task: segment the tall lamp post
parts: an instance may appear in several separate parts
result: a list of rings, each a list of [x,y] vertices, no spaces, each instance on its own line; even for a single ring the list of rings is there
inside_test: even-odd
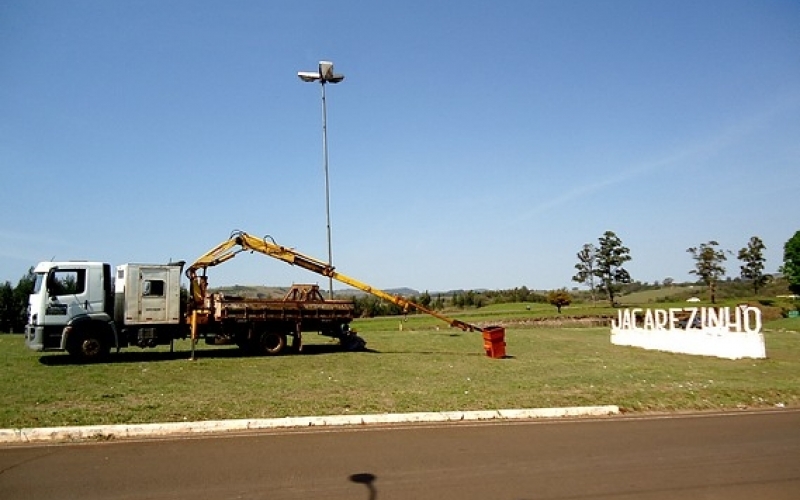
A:
[[[326,204],[327,235],[328,253],[328,264],[332,267],[332,252],[331,233],[330,210],[330,194],[328,164],[327,129],[327,122],[326,99],[325,87],[326,83],[339,83],[344,79],[344,75],[334,73],[333,63],[329,61],[319,61],[318,72],[301,71],[297,74],[299,78],[305,82],[320,82],[322,91],[322,125],[323,147],[323,162],[325,178]],[[329,276],[329,298],[333,299],[333,279]]]

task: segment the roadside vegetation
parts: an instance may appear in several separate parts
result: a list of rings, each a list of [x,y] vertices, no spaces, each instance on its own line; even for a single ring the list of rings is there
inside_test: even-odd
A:
[[[484,355],[481,334],[449,329],[445,323],[418,315],[357,320],[353,325],[368,342],[367,352],[342,352],[325,337],[308,336],[304,354],[272,357],[240,357],[236,349],[201,346],[196,361],[189,361],[189,342],[176,342],[176,352],[127,350],[113,356],[110,363],[73,365],[66,354],[28,352],[20,335],[0,335],[0,395],[0,428],[297,416],[594,405],[615,404],[630,412],[686,410],[735,410],[740,408],[800,406],[800,318],[780,318],[765,324],[768,359],[736,361],[659,352],[610,345],[608,327],[580,327],[592,322],[564,321],[566,315],[592,308],[566,308],[561,316],[548,304],[508,303],[461,311],[458,318],[481,324],[502,324],[506,326],[507,359],[491,359]],[[542,322],[548,317],[557,323]]]

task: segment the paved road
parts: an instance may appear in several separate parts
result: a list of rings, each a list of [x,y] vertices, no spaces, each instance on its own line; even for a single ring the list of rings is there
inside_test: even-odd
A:
[[[597,499],[796,499],[800,493],[800,409],[769,412],[740,412],[724,415],[691,415],[663,417],[615,417],[592,420],[574,420],[294,431],[242,436],[173,440],[0,448],[0,499],[126,499],[137,498],[182,499],[339,499],[372,500],[405,499],[534,499],[568,500]]]

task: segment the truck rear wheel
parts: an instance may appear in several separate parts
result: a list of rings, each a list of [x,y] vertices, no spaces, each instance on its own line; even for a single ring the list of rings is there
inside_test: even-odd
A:
[[[263,332],[259,339],[259,349],[262,354],[269,355],[276,355],[280,354],[285,350],[287,343],[287,338],[285,334],[277,332]]]

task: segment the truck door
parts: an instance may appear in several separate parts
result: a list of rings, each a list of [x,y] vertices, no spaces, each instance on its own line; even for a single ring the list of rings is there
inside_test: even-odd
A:
[[[91,311],[95,305],[90,299],[89,287],[87,285],[87,268],[55,268],[47,275],[47,303],[45,307],[44,325],[64,325],[74,316]],[[102,302],[100,306],[102,311]]]
[[[140,268],[139,279],[139,319],[141,323],[167,323],[167,285],[168,273],[166,269],[150,268]]]

